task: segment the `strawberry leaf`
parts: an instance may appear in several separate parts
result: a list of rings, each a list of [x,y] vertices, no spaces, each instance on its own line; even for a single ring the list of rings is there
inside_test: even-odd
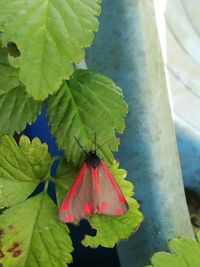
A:
[[[152,265],[146,266],[147,267],[196,267],[200,266],[200,234],[198,237],[198,241],[195,241],[189,238],[185,237],[183,237],[175,238],[169,241],[169,248],[171,252],[171,253],[164,252],[160,252],[156,253],[152,256],[151,261]]]
[[[8,55],[8,50],[4,48],[0,48],[0,111],[1,115],[0,126],[0,135],[7,134],[13,134],[14,131],[19,132],[23,131],[27,123],[31,123],[35,120],[37,115],[41,109],[41,102],[37,101],[27,95],[25,87],[19,84],[18,75],[18,71],[10,66],[7,59]]]
[[[127,112],[127,106],[123,99],[122,93],[119,87],[116,86],[112,80],[96,72],[85,70],[76,70],[70,80],[64,82],[60,90],[53,96],[48,99],[47,104],[47,114],[49,118],[49,123],[51,127],[51,132],[56,138],[57,144],[59,148],[64,150],[66,159],[74,163],[74,165],[80,165],[85,155],[80,147],[74,137],[76,137],[85,150],[89,150],[94,149],[94,137],[96,132],[97,140],[97,145],[102,146],[98,151],[99,157],[103,156],[105,160],[112,162],[113,158],[112,151],[117,150],[119,141],[114,134],[117,132],[122,133],[125,127],[124,118]]]
[[[71,252],[73,251],[68,228],[57,220],[57,208],[47,194],[44,192],[40,194],[12,207],[4,212],[0,219],[0,226],[2,235],[1,240],[1,252],[4,256],[1,260],[2,266],[35,267],[44,267],[48,266],[53,267],[66,267],[72,260]]]
[[[37,116],[41,109],[41,103],[29,97],[28,96],[26,92],[24,87],[19,86],[15,88],[4,94],[0,95],[0,110],[1,114],[0,127],[0,135],[8,134],[12,134],[15,132],[13,131],[19,132],[23,131],[28,123],[30,124],[34,122]]]
[[[46,175],[48,175],[50,171],[51,159],[51,157],[48,151],[48,147],[46,143],[45,144],[41,144],[41,142],[38,138],[34,138],[31,143],[29,139],[29,138],[25,136],[20,137],[19,147],[20,149],[26,157],[27,160],[30,165],[31,166],[35,177],[40,180],[44,179]]]
[[[3,136],[0,140],[0,207],[10,206],[26,199],[34,190],[42,178],[43,178],[48,174],[51,162],[49,153],[48,153],[46,145],[42,145],[36,137],[31,143],[26,136],[22,136],[20,140],[20,146],[18,146],[13,137],[9,136]]]
[[[100,0],[27,0],[20,0],[16,1],[10,0],[0,0],[0,26],[2,43],[5,45],[9,42],[15,43],[20,52],[19,56],[14,59],[13,65],[20,67],[19,76],[20,80],[26,87],[28,94],[37,100],[44,100],[50,94],[52,94],[58,90],[61,84],[63,79],[69,79],[73,71],[73,63],[78,63],[84,56],[84,48],[89,46],[93,38],[93,31],[98,30],[98,21],[96,17],[100,14]]]

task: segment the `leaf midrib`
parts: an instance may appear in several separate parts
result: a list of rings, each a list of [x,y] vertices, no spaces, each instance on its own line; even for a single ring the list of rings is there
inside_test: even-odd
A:
[[[29,256],[29,255],[31,248],[32,241],[34,233],[36,228],[37,222],[41,212],[43,204],[44,201],[46,196],[46,192],[43,191],[41,194],[42,194],[41,200],[39,205],[38,203],[38,206],[39,210],[34,221],[32,233],[30,239],[29,245],[27,246],[28,248],[28,252],[24,262],[24,267],[28,266],[27,265],[27,263]]]
[[[75,110],[77,114],[77,116],[78,116],[82,126],[84,126],[83,129],[84,129],[85,137],[86,139],[90,139],[89,136],[88,132],[86,131],[84,122],[81,116],[80,112],[78,108],[78,105],[77,105],[73,95],[71,91],[71,87],[68,81],[66,82],[67,84],[67,89],[69,89],[65,92],[69,92],[72,102],[75,108]],[[71,146],[71,150],[69,151],[68,151],[70,155],[73,146]]]

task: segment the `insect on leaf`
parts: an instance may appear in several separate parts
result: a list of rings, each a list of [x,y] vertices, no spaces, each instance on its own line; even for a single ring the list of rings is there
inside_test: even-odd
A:
[[[92,227],[97,231],[95,236],[86,235],[82,242],[83,246],[89,246],[95,248],[100,245],[104,247],[114,247],[115,244],[121,240],[126,239],[138,228],[143,218],[142,214],[139,210],[139,205],[136,200],[132,198],[133,194],[133,185],[129,182],[124,179],[126,175],[126,171],[122,169],[118,169],[119,163],[115,162],[110,166],[109,170],[115,179],[125,198],[128,204],[129,208],[128,212],[121,216],[109,216],[98,214],[89,216],[88,220]]]
[[[66,222],[77,222],[82,219],[86,218],[89,214],[103,214],[111,216],[119,216],[127,212],[128,206],[124,197],[122,193],[115,180],[107,168],[103,160],[102,160],[97,156],[96,151],[91,151],[87,153],[87,158],[77,176],[72,187],[67,194],[65,198],[59,208],[59,217],[61,221]]]

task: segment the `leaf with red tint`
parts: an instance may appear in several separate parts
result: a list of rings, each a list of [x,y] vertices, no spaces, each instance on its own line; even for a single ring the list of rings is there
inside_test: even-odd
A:
[[[13,244],[13,248],[15,248],[19,247],[20,243],[16,242]]]
[[[14,248],[12,247],[8,249],[7,252],[9,252],[9,253],[14,251]]]
[[[14,226],[13,225],[9,225],[8,228],[10,231],[14,230]]]
[[[0,222],[0,228],[4,229],[4,235],[2,241],[3,244],[2,248],[2,252],[6,256],[0,260],[5,267],[18,267],[16,266],[25,267],[30,266],[45,267],[49,266],[56,267],[67,267],[67,263],[71,262],[72,259],[71,254],[72,248],[71,241],[67,232],[67,227],[58,221],[57,216],[57,208],[56,206],[49,197],[46,192],[44,192],[34,197],[32,197],[27,200],[15,205],[15,206],[8,209],[1,215]],[[58,240],[62,240],[61,244]],[[32,257],[36,254],[36,258]]]
[[[18,203],[25,200],[35,189],[39,183],[38,178],[35,174],[33,167],[28,158],[31,156],[37,158],[37,160],[41,162],[41,160],[38,154],[44,153],[42,149],[37,146],[37,151],[33,151],[33,143],[35,139],[30,143],[29,139],[23,136],[20,139],[20,148],[12,136],[3,135],[0,139],[0,181],[1,189],[0,208],[9,207]],[[43,168],[39,165],[38,170]],[[11,225],[12,221],[8,224]]]
[[[1,250],[0,252],[0,258],[3,258],[5,256],[2,252]]]
[[[12,255],[13,257],[17,257],[21,254],[21,250],[17,250],[15,251],[14,251]]]
[[[12,244],[14,245],[8,249],[7,252],[11,252],[15,251],[15,249],[19,247],[20,243],[16,242]]]
[[[4,230],[2,229],[0,229],[0,238],[4,237],[3,236]]]
[[[2,229],[0,229],[0,247],[2,247],[2,239],[4,234],[4,230]]]

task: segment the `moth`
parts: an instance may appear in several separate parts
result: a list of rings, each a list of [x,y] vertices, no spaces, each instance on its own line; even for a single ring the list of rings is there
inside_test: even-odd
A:
[[[124,214],[128,211],[128,205],[118,185],[106,166],[105,162],[99,158],[97,154],[96,155],[96,149],[89,152],[84,151],[87,156],[71,188],[64,199],[59,208],[59,218],[62,222],[69,223],[74,221],[78,222],[86,217],[91,214],[99,213],[111,216],[116,216]]]

